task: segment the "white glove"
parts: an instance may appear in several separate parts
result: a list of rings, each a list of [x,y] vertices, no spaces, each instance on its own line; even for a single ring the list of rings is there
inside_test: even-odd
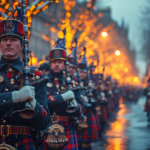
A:
[[[16,91],[12,92],[12,97],[13,103],[23,102],[29,100],[30,100],[31,103],[35,98],[35,93],[34,89],[36,89],[32,86],[24,86],[23,88],[18,91]]]
[[[109,91],[109,94],[112,95],[114,93],[111,91]]]
[[[30,102],[32,108],[35,109],[36,103],[36,99],[34,97],[33,101]]]
[[[67,101],[75,98],[74,93],[70,90],[62,94],[61,95],[64,101]]]
[[[106,93],[102,92],[100,93],[102,98],[105,97],[105,94]]]
[[[76,99],[73,99],[72,102],[77,108],[77,106],[78,105]]]
[[[87,103],[89,102],[88,98],[86,97],[88,96],[83,96],[83,101]]]

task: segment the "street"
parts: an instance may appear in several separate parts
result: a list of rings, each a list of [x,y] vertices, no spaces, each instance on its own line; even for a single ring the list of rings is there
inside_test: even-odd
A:
[[[137,103],[135,104],[124,104],[120,103],[119,108],[119,109],[116,113],[112,115],[108,123],[108,127],[107,127],[103,136],[103,141],[97,142],[99,143],[94,143],[92,144],[93,150],[135,150],[133,149],[140,150],[150,150],[150,125],[147,121],[146,113],[142,110],[144,110],[144,106],[146,99],[142,97],[141,97]]]

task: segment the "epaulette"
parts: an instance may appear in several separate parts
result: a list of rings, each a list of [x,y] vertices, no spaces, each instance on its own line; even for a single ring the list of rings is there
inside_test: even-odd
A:
[[[41,71],[39,71],[39,70],[32,67],[30,69],[31,74],[33,74],[33,75],[30,79],[30,85],[34,85],[39,84],[43,82],[48,82],[49,80],[49,79],[46,75],[46,74]]]

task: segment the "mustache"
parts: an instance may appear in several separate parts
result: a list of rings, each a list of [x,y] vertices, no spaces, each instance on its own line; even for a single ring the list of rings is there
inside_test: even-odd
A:
[[[13,50],[14,49],[10,47],[6,47],[5,50],[9,49]]]
[[[59,67],[60,66],[55,66],[55,69],[58,69]]]

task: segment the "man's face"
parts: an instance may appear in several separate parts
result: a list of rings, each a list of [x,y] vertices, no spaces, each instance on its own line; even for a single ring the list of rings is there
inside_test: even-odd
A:
[[[44,72],[47,76],[49,72],[47,69],[42,69],[43,73]]]
[[[52,70],[56,73],[58,73],[64,70],[65,68],[65,61],[63,60],[55,59],[57,60],[53,60],[50,64],[50,66],[51,70]]]
[[[13,36],[6,36],[2,38],[1,39],[0,46],[0,50],[2,51],[4,58],[9,59],[16,59],[19,57],[19,53],[21,49],[22,51],[23,47],[20,40],[17,38]]]
[[[80,75],[81,80],[84,80],[87,76],[87,72],[80,71],[79,73]]]
[[[75,71],[76,73],[76,68],[72,66],[69,66],[69,76],[74,76]]]

